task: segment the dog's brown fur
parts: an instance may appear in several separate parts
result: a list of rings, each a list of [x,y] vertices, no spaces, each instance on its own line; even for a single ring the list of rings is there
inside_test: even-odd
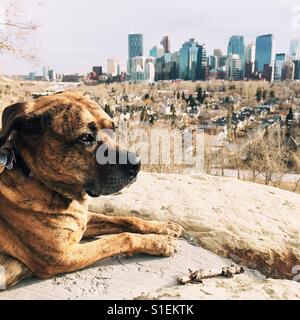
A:
[[[18,131],[15,146],[18,153],[16,166],[11,170],[5,170],[0,176],[0,252],[0,264],[6,268],[6,287],[13,285],[23,278],[33,274],[41,278],[48,278],[55,275],[80,270],[102,259],[120,254],[146,253],[153,255],[171,256],[174,252],[173,236],[181,236],[182,228],[176,224],[159,222],[147,222],[133,217],[111,217],[104,215],[89,213],[88,208],[88,198],[86,194],[86,183],[92,184],[93,193],[109,194],[131,182],[132,177],[118,177],[118,187],[114,186],[115,180],[97,167],[95,154],[100,141],[116,149],[121,150],[101,129],[114,127],[112,121],[99,106],[87,98],[75,93],[64,93],[48,97],[43,97],[28,103],[17,104],[8,108],[4,111],[0,136],[0,147],[4,143],[12,130]],[[92,130],[97,132],[97,142],[89,146],[84,146],[77,142],[80,136]],[[81,239],[112,234],[112,236],[81,244]],[[97,172],[99,181],[94,181]]]

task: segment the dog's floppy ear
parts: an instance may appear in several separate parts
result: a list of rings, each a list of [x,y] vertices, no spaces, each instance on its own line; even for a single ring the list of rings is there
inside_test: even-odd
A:
[[[41,133],[47,124],[49,124],[50,119],[49,115],[37,115],[28,112],[26,103],[17,103],[6,108],[3,113],[2,118],[2,129],[0,132],[0,173],[6,168],[11,170],[15,161],[14,146],[16,137],[18,133],[37,134]]]
[[[14,140],[16,136],[15,126],[20,119],[25,116],[25,104],[19,103],[6,108],[3,113],[2,118],[2,129],[0,133],[0,173],[2,173],[5,167],[6,168],[11,170],[15,161],[14,146]]]
[[[46,126],[50,124],[50,116],[47,114],[37,115],[32,112],[28,112],[27,103],[17,103],[6,108],[3,113],[2,118],[2,129],[0,132],[0,148],[4,144],[13,131],[21,132],[29,134],[37,134],[41,133]]]
[[[2,128],[0,132],[0,147],[4,144],[12,132],[13,131],[15,130],[18,123],[21,119],[25,117],[26,113],[26,104],[24,103],[16,103],[4,109],[2,116]]]

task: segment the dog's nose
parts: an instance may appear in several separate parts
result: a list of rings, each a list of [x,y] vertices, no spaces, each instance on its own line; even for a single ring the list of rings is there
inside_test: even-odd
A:
[[[132,175],[135,176],[137,175],[141,167],[141,158],[134,153],[132,152],[128,152],[127,159],[127,167]]]

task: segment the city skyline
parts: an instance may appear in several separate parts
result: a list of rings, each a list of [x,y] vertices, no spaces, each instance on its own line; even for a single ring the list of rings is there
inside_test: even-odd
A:
[[[222,10],[202,10],[213,7],[208,3],[197,5],[196,0],[189,0],[185,3],[186,9],[191,8],[188,19],[180,10],[175,8],[177,3],[183,5],[179,0],[161,2],[154,0],[153,6],[148,7],[135,0],[131,0],[129,5],[113,1],[99,3],[93,0],[88,5],[81,1],[75,3],[68,0],[60,1],[58,6],[58,0],[45,0],[43,5],[36,4],[28,15],[31,20],[37,20],[41,27],[34,37],[35,42],[40,46],[40,62],[37,66],[33,66],[21,60],[3,55],[0,59],[0,67],[3,73],[12,74],[25,74],[32,70],[40,71],[42,66],[48,65],[58,72],[65,73],[79,72],[84,74],[90,71],[90,65],[99,65],[106,66],[107,59],[115,58],[121,63],[121,70],[126,70],[128,53],[127,42],[128,34],[133,32],[144,34],[144,52],[146,56],[152,47],[159,44],[163,36],[168,35],[171,42],[171,53],[180,50],[182,43],[191,38],[206,45],[208,55],[212,55],[213,49],[220,48],[226,54],[229,38],[233,35],[243,35],[245,39],[245,45],[255,40],[258,35],[270,33],[274,34],[276,45],[276,53],[281,52],[289,53],[290,40],[297,37],[300,31],[293,28],[292,22],[294,17],[292,10],[298,1],[279,1],[275,4],[268,0],[252,2],[247,14],[237,15],[240,10],[238,5],[232,6],[233,0],[222,1]],[[226,16],[227,6],[233,18],[221,19]],[[98,19],[94,20],[95,12],[105,12]],[[156,1],[163,8],[168,10],[155,10]],[[155,15],[156,26],[150,19]],[[196,17],[201,12],[201,23]],[[111,18],[107,13],[111,12]],[[59,6],[60,11],[56,11]],[[258,2],[259,6],[254,5]]]

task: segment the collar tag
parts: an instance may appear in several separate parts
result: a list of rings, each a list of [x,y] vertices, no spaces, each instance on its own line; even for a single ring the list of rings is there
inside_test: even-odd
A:
[[[14,164],[16,161],[14,150],[14,143],[16,135],[16,131],[12,131],[11,133],[5,142],[0,148],[0,175],[4,170],[5,168],[9,170],[11,170],[14,166]]]

